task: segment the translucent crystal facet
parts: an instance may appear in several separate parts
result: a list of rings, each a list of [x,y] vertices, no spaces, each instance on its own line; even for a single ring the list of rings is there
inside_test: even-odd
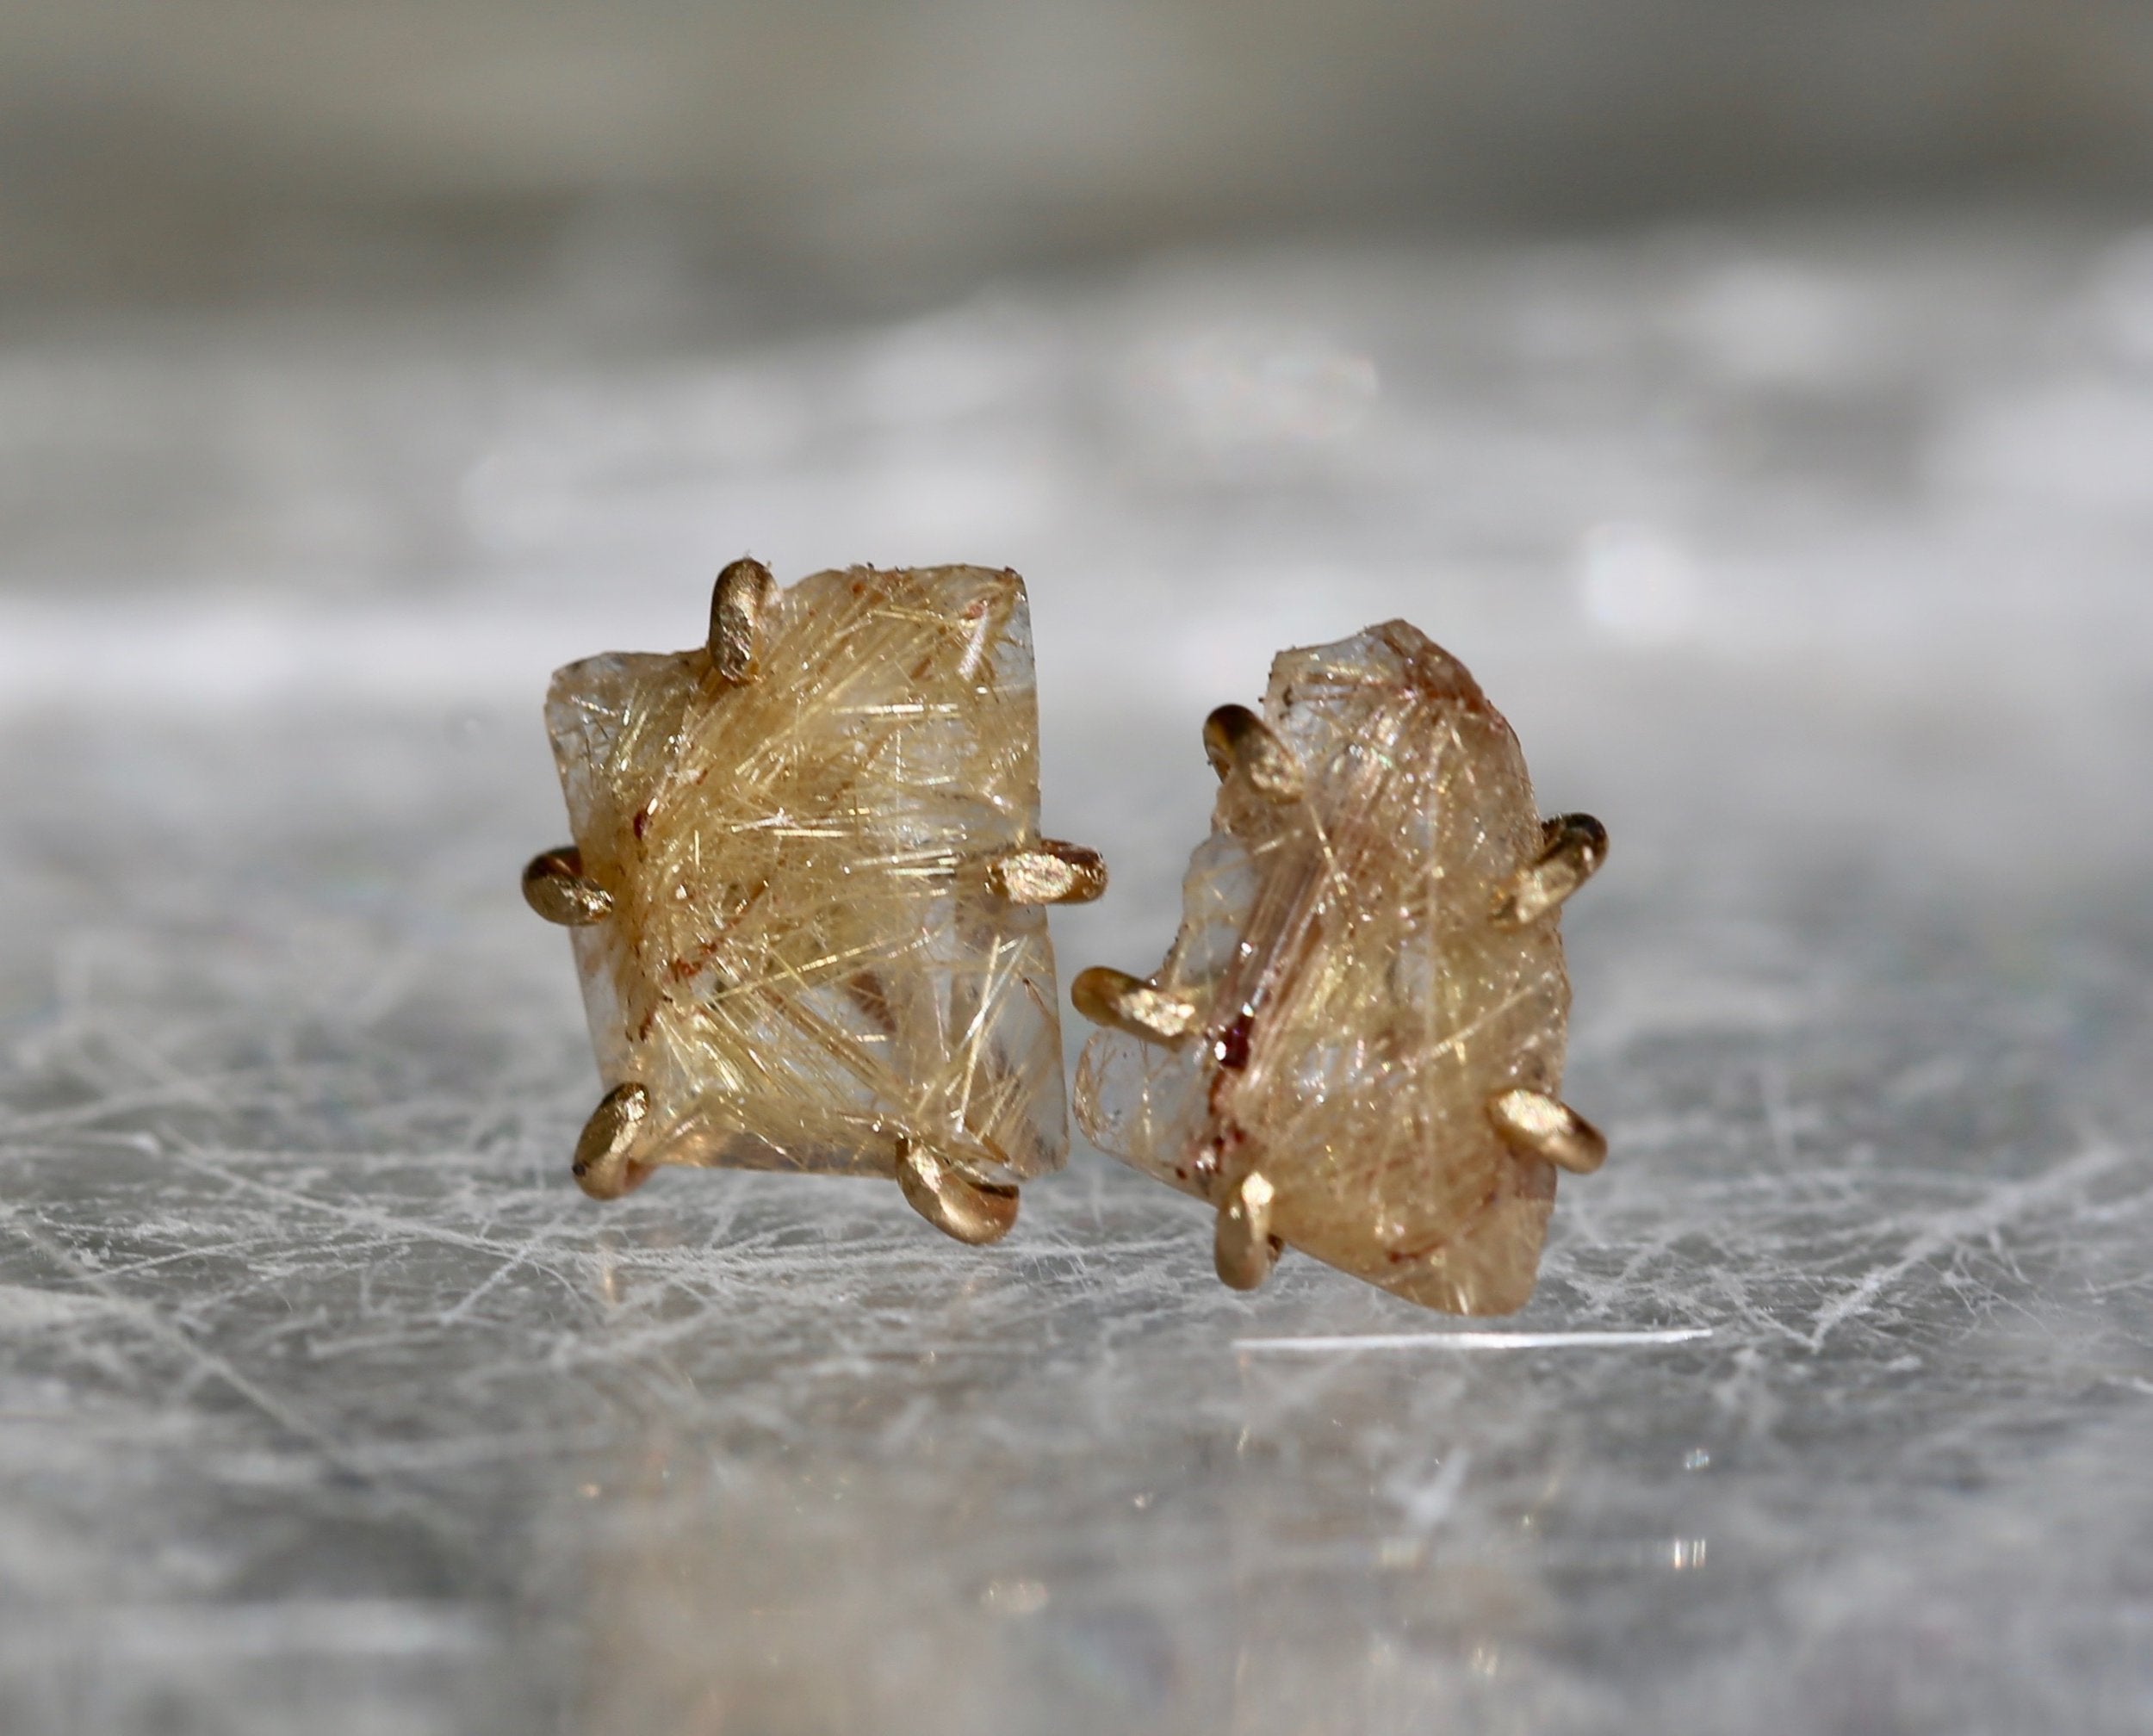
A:
[[[1486,1107],[1493,1094],[1516,1087],[1555,1094],[1560,1077],[1569,990],[1554,915],[1510,928],[1491,919],[1506,884],[1540,853],[1543,831],[1517,739],[1461,665],[1408,624],[1393,621],[1331,646],[1285,652],[1275,662],[1262,720],[1300,766],[1298,788],[1246,763],[1223,779],[1209,839],[1196,850],[1185,882],[1183,925],[1153,984],[1199,1009],[1198,1032],[1173,1045],[1108,1029],[1090,1038],[1077,1074],[1078,1119],[1101,1148],[1214,1205],[1254,1171],[1270,1184],[1269,1230],[1290,1245],[1416,1302],[1466,1314],[1511,1311],[1530,1295],[1554,1190],[1553,1167],[1498,1138]]]
[[[1068,1143],[1052,958],[1044,911],[1001,896],[988,884],[996,859],[1037,840],[1037,728],[1028,615],[1021,580],[1008,571],[954,567],[894,572],[860,567],[817,574],[772,597],[762,616],[754,679],[727,680],[709,651],[595,656],[556,673],[547,716],[584,874],[612,900],[605,919],[573,930],[588,1016],[605,1084],[642,1083],[652,1100],[632,1154],[636,1161],[890,1175],[903,1138],[988,1181],[1013,1181],[1058,1166]]]

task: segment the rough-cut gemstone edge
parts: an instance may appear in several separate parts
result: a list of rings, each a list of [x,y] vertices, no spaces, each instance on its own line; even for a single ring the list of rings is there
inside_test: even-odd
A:
[[[1212,1141],[1215,1083],[1240,1060],[1230,1051],[1249,1041],[1245,1020],[1213,1019],[1194,1040],[1170,1050],[1112,1029],[1093,1033],[1080,1061],[1075,1108],[1078,1125],[1100,1148],[1215,1206],[1225,1198],[1225,1177],[1200,1161]],[[1457,1257],[1449,1269],[1439,1256],[1409,1269],[1387,1269],[1381,1256],[1340,1257],[1337,1250],[1302,1249],[1350,1274],[1421,1304],[1458,1313],[1507,1313],[1523,1305],[1531,1293],[1555,1189],[1552,1165],[1521,1156],[1505,1174],[1511,1184],[1475,1214],[1446,1241]],[[1274,660],[1263,720],[1281,739],[1306,755],[1331,727],[1318,707],[1296,702],[1292,685],[1296,670],[1358,655],[1375,643],[1439,676],[1452,701],[1483,712],[1516,749],[1514,734],[1461,664],[1405,622],[1392,622],[1329,645],[1284,651]],[[1184,885],[1184,921],[1156,979],[1187,988],[1177,970],[1205,950],[1207,930],[1219,927],[1233,939],[1234,913],[1202,909],[1222,865],[1206,858],[1246,848],[1227,827],[1231,794],[1222,788],[1209,834],[1193,855]],[[1557,928],[1551,914],[1543,937],[1552,949],[1550,1034],[1514,1062],[1519,1082],[1554,1090],[1559,1087],[1569,992]],[[1132,1151],[1176,1152],[1171,1163],[1146,1162]],[[1520,755],[1515,769],[1529,810],[1530,784]],[[1299,1246],[1290,1218],[1277,1224],[1289,1245]],[[1497,1270],[1481,1271],[1474,1256],[1483,1249]]]
[[[895,1117],[871,1130],[865,1150],[800,1153],[748,1132],[711,1127],[698,1107],[658,1122],[634,1154],[636,1162],[890,1175],[908,1129]],[[1049,1135],[1032,1150],[1029,1161],[998,1164],[959,1152],[955,1161],[990,1186],[1011,1184],[1059,1168],[1066,1161],[1069,1122],[1060,1060],[1059,1018],[1052,945],[1043,909],[1014,902],[996,911],[996,921],[1015,938],[1037,944],[1040,968],[1026,973],[1021,991],[1043,1018],[1056,1064],[1041,1070],[1036,1101]],[[636,681],[707,660],[704,651],[677,653],[608,653],[581,660],[556,672],[548,704],[549,730],[572,814],[579,810],[577,784],[591,772],[587,756],[569,751],[559,715],[601,670]],[[1034,745],[1037,738],[1027,603],[1021,578],[1006,569],[948,567],[915,570],[922,579],[963,573],[1005,581],[1012,593],[997,619],[995,637],[967,648],[966,673],[990,643],[994,661],[1021,665],[1022,678],[1008,685],[1021,693],[1022,722]],[[606,938],[599,929],[572,930],[593,1045],[605,1075],[605,1057],[619,1044],[624,1016]],[[1035,744],[1027,756],[1034,766],[1008,840],[990,841],[990,852],[1011,843],[1037,840],[1038,804]],[[873,569],[851,568],[814,574],[787,590],[791,593],[861,574],[874,576]],[[580,811],[589,811],[590,797],[585,793]]]

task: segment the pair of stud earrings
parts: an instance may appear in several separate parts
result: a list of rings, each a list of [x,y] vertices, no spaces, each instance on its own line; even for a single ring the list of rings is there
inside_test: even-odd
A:
[[[593,1197],[618,1198],[665,1164],[892,1176],[921,1216],[963,1243],[993,1243],[1015,1223],[1021,1183],[1060,1167],[1069,1145],[1056,976],[1044,907],[1100,897],[1108,873],[1097,852],[1039,835],[1038,735],[1027,600],[1015,573],[973,567],[823,571],[781,590],[760,562],[741,559],[718,575],[704,644],[675,654],[602,654],[556,673],[546,710],[575,843],[535,858],[522,880],[530,906],[571,932],[605,1094],[576,1144],[573,1174]],[[1097,1026],[1077,1070],[1076,1118],[1100,1147],[1213,1206],[1219,1277],[1252,1289],[1287,1244],[1417,1303],[1462,1314],[1514,1311],[1532,1291],[1558,1170],[1597,1169],[1605,1142],[1558,1097],[1569,997],[1557,914],[1604,857],[1606,834],[1590,816],[1539,817],[1516,737],[1461,665],[1408,624],[1394,621],[1335,644],[1280,654],[1262,713],[1232,704],[1210,715],[1203,745],[1221,781],[1210,835],[1190,862],[1181,932],[1151,977],[1095,966],[1072,982],[1074,1006]]]

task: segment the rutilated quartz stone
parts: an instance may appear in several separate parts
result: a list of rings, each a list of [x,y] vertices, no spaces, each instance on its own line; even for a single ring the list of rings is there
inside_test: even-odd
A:
[[[599,655],[560,670],[548,700],[547,718],[570,815],[576,852],[542,858],[526,874],[526,892],[549,919],[570,923],[599,1070],[612,1089],[585,1140],[618,1164],[631,1184],[667,1163],[890,1175],[907,1150],[924,1153],[929,1182],[950,1166],[998,1199],[996,1224],[942,1223],[966,1240],[990,1240],[1015,1215],[992,1193],[1064,1160],[1067,1126],[1052,958],[1044,910],[1000,888],[998,863],[1034,860],[1038,840],[1037,725],[1028,611],[1015,574],[972,567],[817,573],[782,592],[751,561],[719,582],[710,646],[671,654]]]
[[[1260,719],[1239,707],[1220,708],[1206,733],[1222,777],[1210,838],[1194,853],[1185,881],[1183,924],[1162,969],[1145,984],[1108,970],[1078,978],[1078,1005],[1116,1026],[1090,1038],[1076,1076],[1077,1119],[1100,1147],[1219,1208],[1220,1275],[1244,1287],[1260,1280],[1281,1241],[1412,1301],[1456,1313],[1506,1313],[1529,1297],[1554,1193],[1554,1163],[1588,1169],[1604,1150],[1597,1133],[1558,1102],[1569,994],[1554,908],[1597,865],[1605,834],[1585,817],[1542,825],[1515,735],[1462,666],[1409,624],[1393,621],[1335,644],[1279,655]]]

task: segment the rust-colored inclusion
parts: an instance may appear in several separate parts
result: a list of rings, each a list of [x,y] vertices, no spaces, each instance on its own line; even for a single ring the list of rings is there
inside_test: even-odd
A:
[[[1172,1045],[1115,1029],[1093,1034],[1078,1070],[1078,1120],[1101,1148],[1214,1205],[1253,1170],[1273,1187],[1269,1227],[1288,1244],[1413,1301],[1456,1313],[1506,1313],[1529,1297],[1555,1190],[1551,1164],[1504,1142],[1487,1113],[1493,1094],[1519,1087],[1555,1096],[1560,1088],[1569,993],[1555,915],[1511,927],[1492,919],[1505,887],[1542,852],[1542,826],[1513,732],[1462,666],[1408,623],[1393,621],[1336,644],[1283,653],[1275,662],[1262,720],[1300,766],[1300,787],[1231,771],[1221,784],[1210,836],[1191,859],[1181,931],[1152,984],[1198,1008],[1201,1029]]]
[[[860,567],[817,574],[769,598],[761,617],[754,679],[727,679],[705,647],[672,654],[613,654],[574,663],[555,675],[546,712],[583,873],[613,901],[608,919],[573,931],[587,1013],[605,1082],[646,1086],[652,1107],[636,1133],[632,1161],[890,1175],[901,1140],[928,1148],[984,1181],[1014,1181],[1059,1166],[1068,1143],[1052,958],[1043,909],[1008,901],[988,884],[993,863],[1037,838],[1037,725],[1028,616],[1021,580],[1005,570],[955,567],[895,571]]]

